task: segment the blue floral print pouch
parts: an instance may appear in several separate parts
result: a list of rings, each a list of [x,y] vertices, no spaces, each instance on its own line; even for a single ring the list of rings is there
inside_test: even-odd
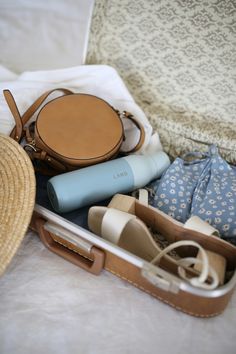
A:
[[[236,167],[229,165],[219,154],[216,146],[212,145],[206,154],[195,152],[184,155],[183,158],[177,158],[170,166],[163,175],[161,179],[154,181],[146,187],[152,193],[149,193],[149,204],[161,210],[175,219],[184,223],[192,216],[196,215],[217,229],[220,233],[221,237],[232,243],[236,244]]]

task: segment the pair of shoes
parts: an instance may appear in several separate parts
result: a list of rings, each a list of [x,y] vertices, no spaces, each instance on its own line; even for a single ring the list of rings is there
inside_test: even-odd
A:
[[[215,289],[220,284],[224,282],[225,267],[226,263],[225,258],[221,255],[214,253],[215,257],[220,257],[221,264],[219,273],[215,262],[213,267],[209,262],[209,252],[213,255],[213,252],[207,251],[196,240],[196,236],[199,232],[186,229],[181,225],[184,236],[181,236],[180,223],[174,220],[164,213],[145,204],[144,201],[140,202],[135,198],[123,195],[117,194],[113,198],[108,207],[103,207],[95,206],[90,208],[88,216],[88,223],[90,230],[96,234],[143,259],[156,265],[158,264],[169,271],[177,274],[194,286],[206,289]],[[162,233],[167,239],[170,245],[162,250],[154,240],[148,226]],[[185,258],[177,259],[172,257],[167,253],[180,248]],[[186,238],[186,231],[193,234],[193,239]],[[208,226],[206,229],[209,235]],[[196,257],[197,251],[199,255]]]

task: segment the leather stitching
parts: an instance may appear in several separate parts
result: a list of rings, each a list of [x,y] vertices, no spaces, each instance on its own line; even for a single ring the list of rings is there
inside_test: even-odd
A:
[[[194,312],[187,311],[183,308],[179,306],[177,306],[163,298],[150,291],[146,289],[140,285],[134,282],[118,273],[115,272],[109,268],[105,267],[104,268],[113,274],[127,281],[136,287],[149,294],[167,304],[178,310],[180,310],[190,315],[198,317],[207,318],[213,317],[222,313],[224,311],[217,312],[210,315],[206,315],[198,314]]]
[[[223,311],[213,313],[209,315],[204,315],[189,311],[186,311],[183,307],[177,306],[165,299],[146,289],[140,285],[127,278],[120,274],[107,267],[104,267],[104,269],[115,275],[124,280],[128,282],[136,287],[152,296],[169,305],[174,308],[190,315],[203,318],[208,318],[216,316],[222,313]],[[64,245],[63,243],[56,241],[57,242],[63,246],[69,249],[83,257],[89,259],[87,260],[93,261],[90,258],[80,253],[79,251],[75,250],[74,249]]]

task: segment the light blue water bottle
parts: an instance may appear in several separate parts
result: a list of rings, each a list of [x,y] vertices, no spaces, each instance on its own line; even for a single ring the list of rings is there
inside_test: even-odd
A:
[[[112,196],[117,193],[127,193],[144,186],[154,179],[160,177],[170,164],[169,156],[163,152],[163,150],[151,155],[131,155],[81,169],[56,176],[50,179],[47,186],[49,199],[53,207],[56,211],[61,213],[71,211],[75,209],[101,201]]]

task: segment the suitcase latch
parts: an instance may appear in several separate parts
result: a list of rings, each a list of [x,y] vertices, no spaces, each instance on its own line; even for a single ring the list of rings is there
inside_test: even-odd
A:
[[[142,268],[141,272],[142,276],[152,284],[157,287],[163,290],[170,292],[175,293],[175,294],[179,292],[180,285],[180,281],[175,277],[163,270],[150,264],[145,263]]]

